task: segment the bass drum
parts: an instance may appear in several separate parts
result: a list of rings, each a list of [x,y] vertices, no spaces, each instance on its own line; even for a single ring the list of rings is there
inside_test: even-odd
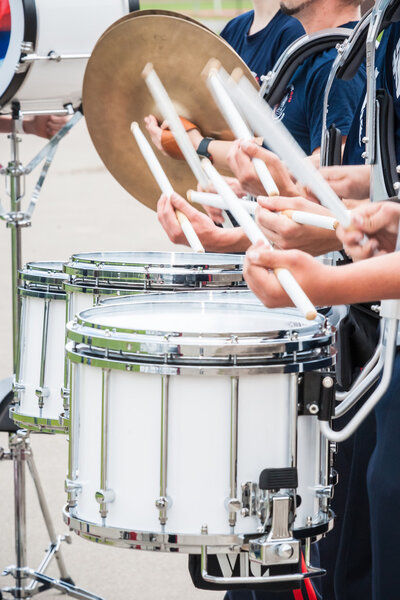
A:
[[[22,110],[44,110],[50,112],[62,109],[67,103],[77,107],[81,103],[83,78],[88,59],[95,44],[106,28],[137,7],[137,3],[129,0],[10,0],[11,28],[9,45],[0,70],[0,110],[9,109],[11,100],[19,101]],[[59,60],[58,56],[67,56]]]

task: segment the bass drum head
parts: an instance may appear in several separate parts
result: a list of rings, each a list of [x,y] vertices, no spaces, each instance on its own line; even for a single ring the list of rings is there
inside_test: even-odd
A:
[[[15,73],[20,61],[22,42],[31,42],[35,47],[37,32],[37,20],[36,9],[34,0],[9,0],[10,4],[11,20],[11,27],[9,44],[0,69],[0,109],[4,106],[14,97],[24,80],[29,70],[29,66],[23,73]]]

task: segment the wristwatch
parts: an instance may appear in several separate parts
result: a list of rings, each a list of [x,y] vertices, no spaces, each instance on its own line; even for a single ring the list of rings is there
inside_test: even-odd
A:
[[[208,151],[208,147],[210,143],[210,142],[214,141],[214,138],[208,137],[204,137],[200,143],[196,151],[199,156],[207,158],[212,162],[213,162],[213,160],[212,156]]]

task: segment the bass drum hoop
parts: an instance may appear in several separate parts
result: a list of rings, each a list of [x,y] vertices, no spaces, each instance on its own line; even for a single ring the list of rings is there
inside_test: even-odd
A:
[[[37,38],[37,13],[35,0],[20,0],[21,1],[24,17],[24,29],[23,42],[31,42],[35,49]],[[0,109],[9,103],[16,94],[30,71],[31,65],[28,65],[24,72],[20,73],[15,73],[6,89],[0,98]],[[12,33],[13,27],[12,2],[16,0],[10,0],[11,16],[11,31]],[[10,45],[12,41],[12,34],[10,40]],[[20,52],[20,59],[22,55],[22,51]]]

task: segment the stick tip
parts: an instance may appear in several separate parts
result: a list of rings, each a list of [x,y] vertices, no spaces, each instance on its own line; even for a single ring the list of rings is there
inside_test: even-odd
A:
[[[286,209],[282,211],[281,210],[281,214],[287,216],[288,218],[292,218],[293,212],[291,209]]]
[[[215,58],[210,58],[203,70],[201,74],[204,79],[206,79],[212,74],[216,72],[220,69],[221,65],[220,61],[219,60]]]
[[[187,189],[186,196],[188,201],[191,202],[192,202],[192,194],[193,190],[189,189],[188,191]]]
[[[133,132],[139,128],[139,125],[137,121],[133,121],[131,124],[131,131]]]
[[[151,72],[154,70],[153,64],[150,62],[148,62],[145,66],[142,72],[142,77],[146,79],[150,73]]]
[[[238,83],[242,77],[243,75],[243,71],[240,67],[236,67],[232,72],[231,75],[231,79],[236,83]]]
[[[315,320],[317,316],[317,311],[314,309],[306,312],[305,316],[307,320]]]

